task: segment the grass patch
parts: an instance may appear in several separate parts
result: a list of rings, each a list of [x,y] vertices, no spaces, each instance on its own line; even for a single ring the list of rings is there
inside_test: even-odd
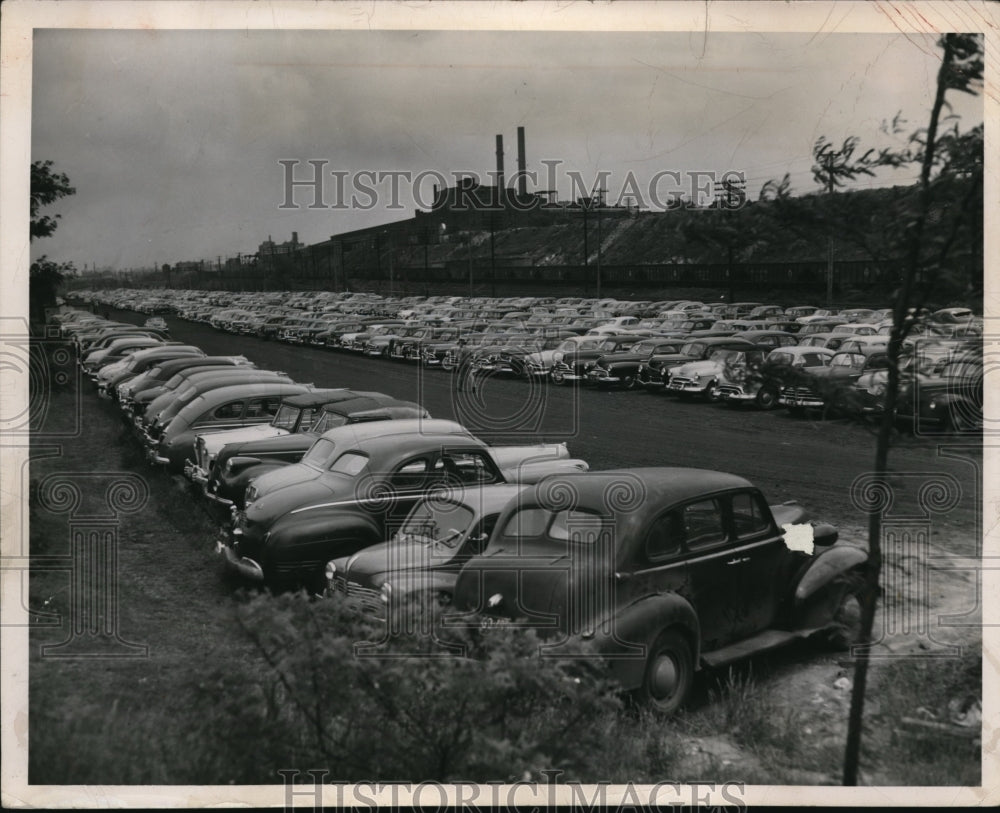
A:
[[[980,738],[962,735],[963,726],[954,725],[955,715],[972,702],[982,702],[982,660],[980,652],[967,652],[960,657],[945,659],[914,658],[886,663],[877,672],[873,695],[879,702],[878,714],[872,716],[874,733],[883,750],[882,763],[894,765],[899,784],[925,786],[978,786],[982,783]],[[981,727],[977,720],[965,729],[981,735]],[[926,727],[908,725],[906,721],[916,719],[932,724]],[[956,733],[935,730],[933,723],[948,726]]]

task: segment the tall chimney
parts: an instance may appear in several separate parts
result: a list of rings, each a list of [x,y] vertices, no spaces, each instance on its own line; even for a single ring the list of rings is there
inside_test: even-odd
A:
[[[523,126],[517,127],[518,153],[518,173],[519,177],[518,186],[518,191],[520,197],[527,197],[526,182],[525,132]]]
[[[504,200],[504,184],[505,186],[504,171],[503,140],[502,134],[496,134],[496,174],[497,202]]]

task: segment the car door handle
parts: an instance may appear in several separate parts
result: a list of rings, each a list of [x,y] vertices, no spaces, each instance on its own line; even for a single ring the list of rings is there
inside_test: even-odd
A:
[[[750,557],[736,557],[726,562],[726,565],[735,565],[743,563],[750,561]]]

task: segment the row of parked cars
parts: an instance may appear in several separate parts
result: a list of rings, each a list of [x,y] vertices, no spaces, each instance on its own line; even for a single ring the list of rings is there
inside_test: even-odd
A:
[[[889,309],[852,308],[839,311],[804,305],[787,307],[751,302],[639,301],[519,298],[498,299],[445,297],[391,299],[369,294],[319,296],[300,300],[292,296],[248,294],[205,303],[202,297],[186,305],[184,295],[174,305],[185,318],[210,322],[221,329],[398,361],[476,376],[505,376],[606,389],[642,390],[736,406],[864,417],[883,413],[888,371],[888,343],[892,322]],[[895,409],[900,425],[923,431],[975,431],[982,423],[982,321],[967,308],[954,307],[909,314],[908,336],[900,366],[901,392]],[[102,292],[102,296],[125,306],[130,292]]]
[[[209,356],[197,347],[172,341],[161,330],[114,323],[83,311],[67,310],[55,317],[100,396],[114,403],[152,463],[190,480],[190,487],[226,518],[215,544],[227,569],[245,580],[278,589],[303,587],[330,600],[346,600],[398,632],[400,616],[415,606],[445,607],[443,622],[489,630],[510,625],[532,627],[549,638],[555,652],[594,651],[604,655],[622,687],[653,708],[672,713],[689,693],[695,672],[812,635],[841,645],[856,642],[861,623],[858,596],[868,557],[863,547],[841,539],[835,526],[812,521],[803,507],[789,501],[771,505],[751,482],[734,474],[670,467],[591,471],[562,444],[492,447],[455,422],[432,418],[420,405],[387,395],[294,382],[281,372],[259,369],[245,356]]]

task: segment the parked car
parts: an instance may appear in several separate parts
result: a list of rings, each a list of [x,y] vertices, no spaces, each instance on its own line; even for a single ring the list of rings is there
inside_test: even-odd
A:
[[[641,365],[657,354],[678,354],[685,343],[681,338],[669,339],[651,337],[643,339],[633,345],[621,348],[617,351],[600,356],[585,369],[589,383],[599,386],[619,387],[630,391],[638,385],[638,372]]]
[[[722,396],[719,390],[720,383],[728,369],[730,376],[734,377],[742,371],[755,372],[761,365],[769,349],[766,345],[755,345],[747,348],[736,348],[721,346],[712,349],[704,359],[694,360],[672,369],[666,391],[680,396],[698,396],[711,403],[719,401]]]
[[[132,413],[138,409],[134,402],[145,393],[160,387],[175,386],[180,383],[181,378],[176,378],[183,370],[204,369],[221,369],[238,366],[255,369],[255,366],[242,356],[191,356],[160,362],[135,378],[119,386],[117,390],[119,404],[125,413]],[[143,412],[151,401],[151,397],[144,399]]]
[[[687,363],[708,358],[717,349],[753,349],[757,346],[750,340],[728,336],[693,339],[685,342],[677,353],[656,353],[638,367],[638,382],[647,389],[652,391],[666,389],[673,370]]]
[[[293,432],[277,436],[228,442],[217,453],[209,467],[199,463],[207,472],[205,491],[207,497],[221,504],[245,508],[244,496],[249,485],[257,478],[275,469],[299,462],[317,438],[331,430],[344,425],[390,420],[430,420],[431,414],[415,402],[401,401],[380,393],[345,391],[350,396],[342,400],[325,401],[314,422],[308,424],[299,419]],[[286,404],[308,402],[307,394],[289,399]],[[381,429],[382,434],[392,434],[387,429]]]
[[[828,635],[838,646],[857,642],[860,634],[860,585],[867,559],[866,550],[840,541],[834,526],[813,524],[803,507],[787,503],[769,506],[757,488],[737,475],[700,469],[650,468],[553,476],[525,490],[503,510],[484,552],[463,567],[454,589],[453,609],[445,622],[484,628],[508,625],[531,628],[550,639],[549,654],[573,654],[584,641],[605,655],[614,676],[643,703],[668,714],[685,703],[698,668],[722,666],[750,655],[817,634]]]
[[[818,347],[793,346],[771,349],[757,371],[744,366],[728,365],[720,374],[717,388],[719,399],[729,404],[754,403],[759,409],[768,410],[775,408],[778,404],[781,390],[790,372],[808,368],[827,366],[834,355],[834,351]]]
[[[117,387],[159,363],[175,358],[189,357],[187,358],[204,357],[204,353],[201,349],[191,345],[171,344],[139,349],[117,362],[104,366],[97,375],[98,393],[100,397],[111,397],[117,393]]]
[[[166,465],[171,472],[181,472],[186,462],[192,458],[197,435],[208,431],[239,427],[257,423],[269,423],[284,397],[308,391],[309,386],[278,380],[267,381],[222,387],[208,391],[198,396],[179,411],[148,444],[147,459],[151,463]]]
[[[951,432],[974,433],[981,431],[983,422],[983,382],[984,374],[981,349],[974,348],[958,352],[942,360],[911,354],[901,359],[899,388],[895,416],[897,423],[916,433]],[[862,414],[878,416],[884,414],[888,369],[879,369],[863,373],[855,383],[855,404]]]
[[[532,446],[491,448],[454,423],[444,432],[433,432],[434,421],[423,422],[419,432],[363,435],[359,426],[347,426],[332,430],[316,441],[300,463],[268,474],[256,481],[271,480],[268,492],[260,497],[248,489],[246,511],[235,512],[232,532],[218,546],[230,568],[243,576],[276,587],[304,585],[316,591],[324,590],[326,562],[385,540],[417,502],[430,492],[540,478],[555,471],[586,470],[586,463],[557,457],[566,450]],[[386,429],[406,429],[402,420]],[[290,486],[274,489],[275,479]]]
[[[322,413],[323,406],[328,402],[350,399],[356,397],[352,391],[341,388],[312,390],[283,399],[269,423],[257,423],[242,427],[202,433],[197,436],[194,457],[184,468],[184,475],[196,483],[206,483],[209,470],[219,452],[228,444],[262,440],[307,431]]]
[[[386,619],[397,607],[418,593],[439,604],[450,604],[459,572],[464,564],[483,551],[502,509],[528,486],[517,484],[501,484],[461,489],[425,497],[419,501],[389,540],[328,562],[325,569],[326,593],[332,597],[344,597],[358,601],[361,611]]]
[[[841,414],[850,413],[853,391],[853,383],[864,373],[879,369],[885,369],[888,365],[888,355],[880,349],[867,354],[860,352],[852,353],[838,352],[832,357],[828,366],[802,369],[789,377],[780,394],[779,403],[787,407],[792,414],[801,414],[807,410],[818,409]]]
[[[560,385],[587,381],[587,365],[603,355],[627,349],[644,339],[644,335],[626,334],[590,337],[593,341],[579,343],[571,351],[557,351],[553,357],[553,366],[549,376],[553,384]]]

